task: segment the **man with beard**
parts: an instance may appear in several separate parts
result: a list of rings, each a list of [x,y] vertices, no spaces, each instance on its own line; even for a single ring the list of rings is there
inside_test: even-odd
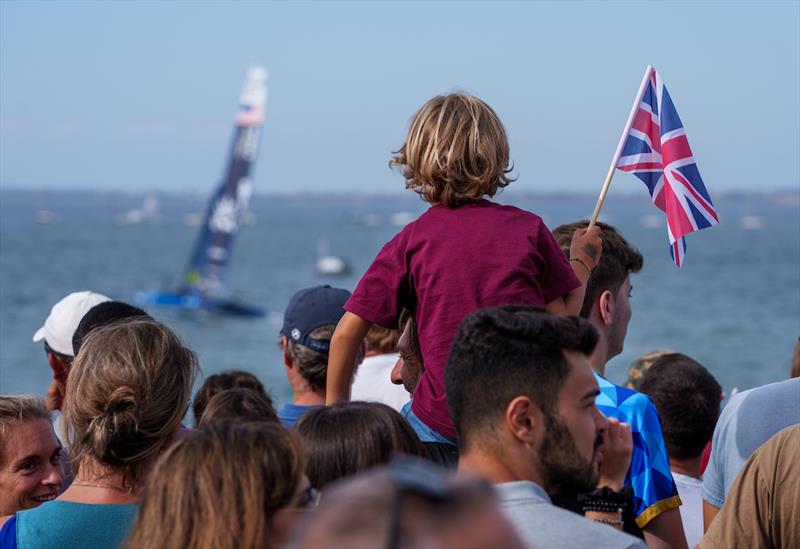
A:
[[[400,324],[402,331],[397,344],[397,351],[399,356],[391,373],[391,381],[396,385],[403,385],[406,391],[412,396],[415,388],[424,369],[417,332],[416,323],[408,311],[404,310],[400,317]],[[448,469],[456,469],[458,462],[458,447],[453,444],[429,441],[423,441],[422,443],[430,460]],[[408,418],[411,408],[410,400],[400,411],[404,418]]]
[[[594,405],[599,389],[587,359],[597,343],[597,333],[588,322],[576,317],[557,316],[533,307],[505,306],[480,310],[467,316],[462,323],[450,353],[445,372],[447,398],[460,443],[459,471],[485,478],[495,484],[503,512],[531,547],[645,547],[641,541],[614,528],[621,526],[620,508],[626,505],[625,498],[606,485],[622,483],[630,455],[630,435],[625,425],[606,419]],[[549,494],[565,491],[587,492],[599,485],[606,488],[594,492],[585,502],[590,510],[585,518],[552,505]],[[605,456],[597,450],[608,430],[614,432],[613,455]],[[602,459],[603,471],[598,468]]]
[[[669,466],[669,459],[658,414],[652,401],[643,394],[612,383],[605,377],[606,365],[613,358],[621,353],[632,313],[631,300],[631,274],[639,272],[643,265],[643,257],[615,228],[604,223],[597,223],[602,232],[603,252],[600,260],[590,274],[580,315],[591,323],[598,332],[598,343],[588,359],[601,390],[595,403],[603,415],[630,424],[634,444],[630,467],[624,485],[633,491],[633,505],[624,516],[624,531],[644,538],[650,549],[687,548],[679,507],[681,503]],[[558,226],[552,233],[565,254],[569,258],[569,243],[574,232],[587,226],[588,220]],[[556,504],[580,512],[581,508],[576,495],[565,495],[556,499]]]

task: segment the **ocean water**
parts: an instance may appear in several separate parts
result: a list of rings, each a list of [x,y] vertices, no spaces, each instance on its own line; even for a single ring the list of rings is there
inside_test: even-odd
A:
[[[687,264],[678,271],[669,258],[664,221],[644,193],[630,196],[611,195],[600,218],[616,226],[645,255],[645,268],[633,278],[633,313],[623,353],[611,361],[606,373],[613,381],[622,382],[632,358],[661,347],[683,352],[705,364],[728,392],[734,387],[742,389],[787,378],[792,349],[800,334],[800,202],[797,195],[715,197],[722,225],[688,236]],[[184,223],[185,214],[204,211],[206,196],[158,195],[157,215],[140,223],[119,224],[119,215],[142,206],[143,196],[77,193],[3,192],[0,196],[0,393],[44,393],[51,377],[41,344],[31,342],[32,334],[43,323],[51,306],[69,292],[90,289],[130,303],[136,291],[168,288],[178,282],[198,230]],[[276,343],[284,309],[293,292],[306,286],[327,283],[352,290],[380,247],[400,229],[390,221],[395,213],[421,214],[426,205],[410,192],[383,196],[305,195],[255,196],[251,204],[254,222],[242,228],[235,246],[228,279],[229,285],[243,301],[267,307],[270,312],[266,319],[242,319],[205,314],[187,315],[157,308],[148,311],[172,327],[199,356],[204,375],[234,368],[255,372],[280,404],[291,397]],[[589,216],[595,197],[512,194],[511,188],[498,199],[539,213],[550,227]],[[348,275],[334,279],[316,275],[314,268],[319,241],[326,241],[332,253],[345,258],[352,269]]]

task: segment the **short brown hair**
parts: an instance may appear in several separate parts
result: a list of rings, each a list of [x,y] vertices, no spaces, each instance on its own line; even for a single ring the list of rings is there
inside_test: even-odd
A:
[[[190,547],[200,549],[273,547],[270,524],[275,513],[290,504],[302,478],[303,465],[300,444],[292,433],[273,423],[249,424],[233,424],[217,423],[187,434],[168,449],[159,460],[144,490],[140,509],[126,546],[135,549],[175,547]]]
[[[232,389],[228,389],[215,394],[208,402],[201,417],[196,420],[196,427],[201,428],[213,422],[223,422],[244,423],[264,421],[278,421],[277,414],[270,400],[262,394],[248,388],[238,387]]]
[[[656,408],[662,426],[664,439],[670,458],[686,459],[699,457],[712,437],[718,419],[722,391],[721,386],[709,371],[694,359],[680,353],[665,353],[654,359],[652,365],[645,373],[637,389],[651,398]]]
[[[37,419],[51,420],[50,412],[47,408],[43,400],[35,396],[29,395],[2,395],[0,398],[0,467],[4,463],[7,438],[12,424],[18,424]]]
[[[620,288],[629,274],[639,272],[643,266],[643,257],[637,249],[629,244],[614,227],[602,222],[595,223],[601,230],[601,236],[603,247],[600,260],[593,270],[588,281],[583,304],[580,313],[581,317],[588,318],[592,307],[596,300],[604,291],[608,290],[616,297]],[[571,239],[576,230],[588,227],[589,221],[585,220],[558,226],[552,233],[565,255],[569,260]]]
[[[121,473],[124,485],[132,491],[140,486],[159,452],[175,433],[187,409],[192,387],[198,368],[195,354],[181,343],[179,339],[169,328],[153,320],[140,318],[125,320],[92,330],[84,341],[70,371],[62,415],[62,426],[72,460],[79,468],[89,457]]]
[[[312,485],[319,490],[329,483],[344,477],[353,475],[375,466],[387,463],[398,453],[420,457],[425,455],[422,444],[410,425],[398,412],[387,405],[375,402],[346,401],[309,411],[303,415],[295,427],[305,443],[307,462],[306,473]]]
[[[394,353],[397,347],[397,343],[400,336],[400,331],[395,329],[389,329],[375,324],[369,330],[365,338],[367,351],[373,351],[382,354]]]
[[[486,103],[467,93],[460,92],[435,97],[427,102],[412,118],[406,140],[390,161],[390,166],[402,167],[407,188],[416,191],[426,202],[452,207],[487,196],[494,196],[498,190],[510,184],[514,180],[507,175],[513,168],[509,166],[509,146],[505,130],[497,115]]]
[[[244,388],[252,390],[268,401],[271,406],[273,401],[267,394],[262,383],[255,375],[249,372],[238,370],[228,370],[207,377],[200,388],[196,393],[193,400],[192,407],[196,427],[203,415],[205,409],[212,397],[222,391],[237,388]]]

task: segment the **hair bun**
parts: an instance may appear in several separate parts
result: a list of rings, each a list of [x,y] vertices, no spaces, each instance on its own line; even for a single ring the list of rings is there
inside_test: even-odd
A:
[[[131,387],[125,386],[116,389],[108,398],[103,414],[98,418],[94,431],[95,448],[107,463],[120,465],[136,459],[141,459],[150,442],[150,437],[141,432],[141,405],[140,398]]]

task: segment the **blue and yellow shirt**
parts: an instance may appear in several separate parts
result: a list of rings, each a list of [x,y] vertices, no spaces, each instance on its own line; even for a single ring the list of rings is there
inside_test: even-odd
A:
[[[653,403],[646,395],[612,383],[595,372],[600,391],[595,403],[599,410],[605,415],[630,425],[633,439],[633,449],[630,466],[625,481],[625,486],[631,488],[634,494],[633,500],[636,523],[640,528],[644,528],[648,522],[666,510],[679,507],[681,503],[670,469],[668,455],[664,441],[659,417]]]

